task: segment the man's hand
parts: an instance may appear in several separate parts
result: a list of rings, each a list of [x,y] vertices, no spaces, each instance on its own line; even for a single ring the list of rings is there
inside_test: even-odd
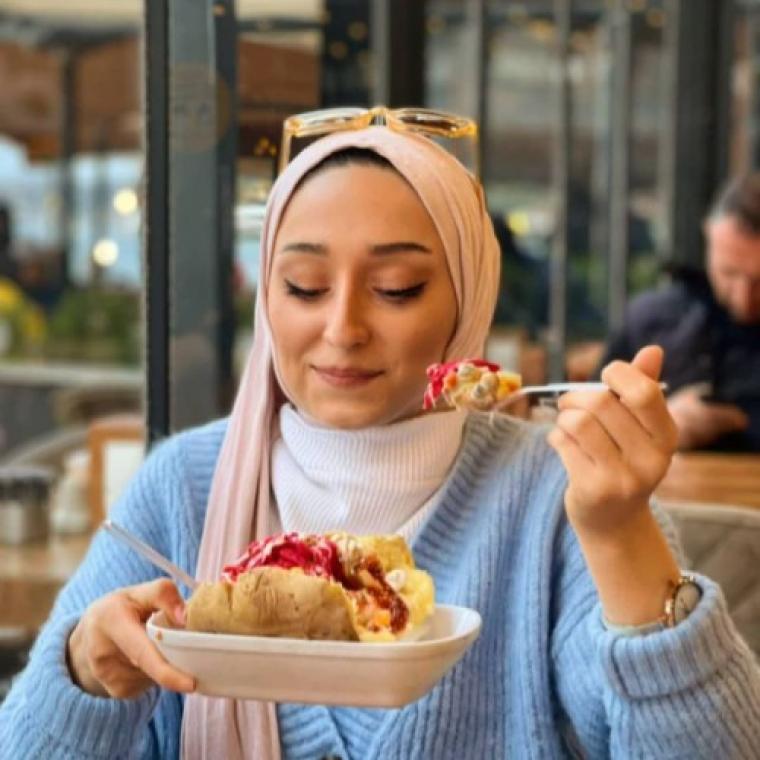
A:
[[[701,399],[701,386],[687,386],[672,394],[668,400],[668,409],[678,428],[678,448],[682,450],[694,449],[708,445],[721,436],[728,433],[746,429],[749,421],[745,413],[735,405],[720,403],[706,402]]]

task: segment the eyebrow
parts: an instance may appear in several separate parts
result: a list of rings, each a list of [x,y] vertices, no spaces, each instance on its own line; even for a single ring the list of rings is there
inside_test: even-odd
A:
[[[371,254],[380,256],[407,252],[427,254],[432,254],[432,250],[428,247],[417,242],[411,241],[398,241],[373,245],[370,249]],[[307,242],[293,242],[285,245],[281,250],[282,253],[292,252],[303,253],[309,253],[319,255],[326,255],[329,249],[324,244]]]

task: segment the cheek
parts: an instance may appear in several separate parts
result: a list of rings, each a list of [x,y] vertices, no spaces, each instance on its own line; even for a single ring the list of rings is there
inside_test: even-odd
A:
[[[438,309],[432,313],[428,313],[421,320],[414,320],[415,327],[411,330],[407,321],[406,329],[394,331],[394,339],[405,364],[410,367],[414,367],[417,374],[426,382],[424,370],[431,364],[443,361],[445,351],[452,336],[455,325],[455,315],[448,310]],[[418,368],[422,367],[421,376]]]
[[[302,356],[308,337],[306,333],[308,323],[290,301],[280,294],[270,292],[268,301],[269,319],[272,335],[274,357],[280,371],[284,376],[293,365]]]

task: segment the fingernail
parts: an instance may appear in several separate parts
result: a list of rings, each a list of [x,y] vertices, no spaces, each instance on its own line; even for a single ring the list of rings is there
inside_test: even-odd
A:
[[[186,612],[184,604],[178,604],[174,609],[174,615],[175,621],[179,624],[184,626],[186,623]]]

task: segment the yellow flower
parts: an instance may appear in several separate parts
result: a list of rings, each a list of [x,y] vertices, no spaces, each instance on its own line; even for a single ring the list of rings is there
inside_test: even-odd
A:
[[[9,313],[17,308],[23,302],[23,295],[19,288],[11,280],[0,278],[0,313]]]

